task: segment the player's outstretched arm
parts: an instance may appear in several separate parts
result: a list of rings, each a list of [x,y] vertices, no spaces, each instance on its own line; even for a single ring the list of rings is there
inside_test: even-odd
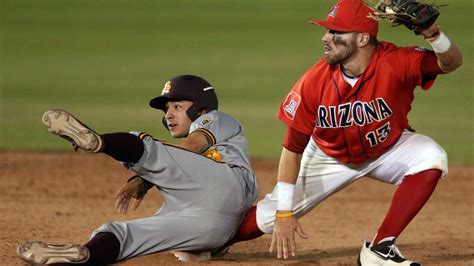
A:
[[[201,154],[205,151],[213,144],[211,139],[210,139],[208,135],[207,135],[201,131],[195,131],[181,141],[177,146],[181,147],[181,148]]]
[[[278,174],[278,205],[273,230],[271,246],[269,251],[272,252],[276,249],[277,253],[277,258],[287,259],[290,252],[292,256],[296,256],[295,232],[302,238],[307,239],[308,237],[297,220],[294,216],[292,210],[292,202],[294,186],[297,180],[301,159],[301,155],[290,151],[285,148],[283,148],[280,160]]]
[[[421,34],[429,43],[432,47],[438,59],[438,63],[441,69],[444,73],[448,73],[453,71],[462,65],[463,61],[461,52],[455,43],[450,40],[440,29],[439,25],[435,22],[427,29],[422,31]]]
[[[417,35],[421,35],[429,42],[437,56],[439,66],[444,73],[449,73],[461,66],[463,62],[461,53],[457,46],[441,31],[437,21],[440,14],[439,5],[426,3],[418,0],[380,0],[375,7],[374,18],[379,19],[386,19],[390,21],[393,26],[403,25],[412,31]]]

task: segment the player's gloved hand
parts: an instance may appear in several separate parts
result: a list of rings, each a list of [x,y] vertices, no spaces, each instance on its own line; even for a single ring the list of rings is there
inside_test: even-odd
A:
[[[115,196],[116,201],[115,206],[118,213],[126,213],[130,204],[130,201],[132,201],[132,209],[136,210],[140,204],[148,190],[154,185],[143,179],[138,176],[134,176],[129,179],[129,181],[119,189]]]
[[[387,19],[391,22],[393,26],[403,25],[414,32],[418,35],[424,30],[428,29],[436,20],[440,14],[439,11],[439,5],[431,4],[426,4],[419,0],[380,0],[375,9],[375,17],[379,19]]]
[[[273,228],[273,232],[271,245],[269,251],[272,253],[276,245],[277,255],[277,259],[287,259],[290,251],[292,256],[295,256],[296,254],[295,231],[302,239],[307,239],[308,237],[295,217],[291,216],[292,217],[280,218],[276,218]]]

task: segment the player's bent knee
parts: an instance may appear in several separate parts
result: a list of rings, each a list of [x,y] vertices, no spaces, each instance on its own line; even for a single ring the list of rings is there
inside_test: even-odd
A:
[[[443,177],[447,175],[448,171],[448,158],[447,153],[437,142],[430,138],[426,136],[420,135],[421,139],[417,144],[415,148],[419,150],[424,152],[419,153],[419,161],[410,174],[414,174],[431,169],[435,169],[441,171]]]
[[[448,157],[446,152],[443,148],[438,145],[435,145],[437,146],[426,150],[426,156],[430,158],[431,162],[430,163],[431,165],[425,170],[437,170],[441,171],[441,175],[443,176],[447,175],[448,169]]]

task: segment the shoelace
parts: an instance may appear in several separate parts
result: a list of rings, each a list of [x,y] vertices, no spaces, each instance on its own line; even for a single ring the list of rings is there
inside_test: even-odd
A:
[[[402,253],[401,252],[395,244],[393,244],[389,246],[388,245],[389,251],[388,255],[389,254],[394,253],[395,257],[397,255],[404,259],[406,258],[402,255]]]

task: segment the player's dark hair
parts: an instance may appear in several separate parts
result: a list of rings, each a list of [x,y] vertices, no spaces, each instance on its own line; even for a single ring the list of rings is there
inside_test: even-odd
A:
[[[374,47],[377,46],[378,42],[379,42],[377,38],[373,36],[370,36],[369,41],[369,45],[374,46]]]

